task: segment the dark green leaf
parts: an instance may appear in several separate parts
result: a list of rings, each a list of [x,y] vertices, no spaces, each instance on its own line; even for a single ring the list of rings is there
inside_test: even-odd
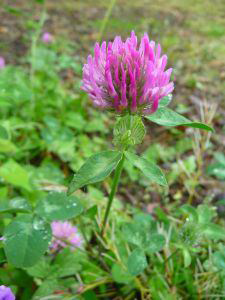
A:
[[[151,233],[156,230],[156,223],[153,218],[150,214],[142,213],[138,213],[134,215],[134,219],[135,223],[138,223],[141,228],[149,233],[151,232]]]
[[[38,300],[42,299],[47,296],[50,296],[56,290],[60,287],[60,285],[56,279],[45,279],[47,280],[43,281],[39,287],[35,292],[33,296],[32,300]]]
[[[47,198],[39,202],[36,208],[36,212],[41,216],[45,218],[50,221],[57,220],[66,220],[77,216],[81,214],[83,210],[83,208],[78,198],[74,195],[68,196],[63,192],[52,192],[48,194]]]
[[[34,266],[25,269],[30,276],[38,278],[42,278],[43,279],[47,277],[49,273],[50,267],[49,263],[46,262],[48,261],[44,258],[43,258],[37,262]]]
[[[165,213],[161,207],[157,206],[154,210],[154,212],[156,215],[158,220],[162,222],[168,226],[169,226],[170,222],[170,219],[169,219],[167,214]]]
[[[138,248],[136,248],[131,254],[128,259],[127,265],[128,263],[128,269],[130,273],[130,274],[135,276],[141,273],[147,266],[147,262],[146,257],[144,251]]]
[[[0,264],[4,264],[2,263],[6,262],[6,258],[3,248],[0,248]],[[1,273],[0,275],[1,277]]]
[[[105,179],[116,167],[120,160],[121,160],[122,156],[121,152],[117,151],[105,151],[96,154],[90,157],[78,171],[74,176],[74,177],[68,188],[68,194],[72,193],[78,189],[88,184],[99,182]]]
[[[161,107],[153,114],[146,116],[147,119],[153,122],[163,126],[185,126],[197,128],[202,129],[209,131],[213,131],[213,128],[207,125],[200,122],[193,122],[179,114],[170,109],[165,107]]]
[[[20,16],[24,14],[23,10],[15,7],[13,6],[8,5],[4,5],[4,7],[5,11],[11,14],[18,16]]]
[[[35,2],[42,4],[46,1],[44,0],[35,0]]]
[[[94,218],[97,213],[98,209],[97,210],[97,205],[94,205],[88,209],[85,214],[85,216],[91,219],[95,219]]]
[[[133,277],[127,272],[128,271],[124,269],[118,264],[113,264],[112,271],[112,276],[115,281],[115,282],[127,284],[132,281]]]
[[[92,290],[87,290],[86,292],[82,293],[83,299],[86,300],[97,300],[100,298],[97,298],[96,292],[95,292]],[[73,298],[75,299],[71,299],[74,300],[78,300],[77,298]]]
[[[137,156],[137,155],[126,151],[125,154],[126,158],[135,166],[142,171],[145,176],[152,181],[164,186],[168,185],[165,177],[163,173],[159,167],[153,163],[141,157]]]
[[[4,242],[4,247],[7,258],[10,263],[17,267],[29,267],[33,265],[38,261],[48,248],[48,245],[51,240],[51,230],[50,225],[44,222],[44,220],[40,218],[34,218],[30,215],[21,215],[6,227],[4,234],[5,241]]]
[[[25,199],[18,197],[6,202],[1,202],[0,205],[0,213],[7,213],[24,212],[30,212],[32,208],[31,207],[29,203]]]

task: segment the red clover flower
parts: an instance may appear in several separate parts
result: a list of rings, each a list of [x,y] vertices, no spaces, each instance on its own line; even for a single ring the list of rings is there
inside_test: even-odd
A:
[[[53,221],[51,224],[52,231],[53,235],[53,240],[51,246],[52,249],[56,251],[66,247],[70,245],[71,250],[73,250],[78,247],[81,247],[82,243],[82,239],[78,232],[77,227],[72,225],[70,222],[64,221],[66,222],[57,221]]]
[[[172,68],[165,70],[167,62],[167,55],[161,55],[161,48],[160,43],[156,46],[154,41],[150,41],[146,32],[139,43],[133,30],[130,37],[124,43],[120,36],[116,36],[113,42],[106,43],[105,41],[100,45],[96,43],[93,57],[89,54],[87,61],[83,68],[83,76],[82,89],[87,92],[95,105],[107,109],[112,110],[119,114],[123,114],[127,112],[131,114],[141,114],[145,115],[154,113],[157,109],[161,99],[173,91],[174,85],[170,80]]]
[[[45,43],[49,43],[49,44],[53,42],[53,36],[48,32],[44,32],[46,33],[43,33],[42,37],[42,41]]]

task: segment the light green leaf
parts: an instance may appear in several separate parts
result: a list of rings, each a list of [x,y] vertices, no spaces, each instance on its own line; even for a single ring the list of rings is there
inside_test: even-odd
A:
[[[124,269],[118,264],[113,264],[112,271],[112,276],[115,281],[115,282],[127,284],[132,281],[133,277]]]
[[[168,105],[169,105],[170,101],[171,103],[172,98],[172,94],[169,94],[169,95],[162,98],[159,102],[159,109],[160,107],[164,107]]]
[[[114,170],[121,159],[122,157],[122,153],[118,151],[105,151],[96,154],[87,159],[87,160],[74,176],[74,177],[68,188],[68,194],[72,193],[78,189],[88,184],[99,182],[105,179]]]
[[[224,154],[220,152],[216,152],[214,156],[217,161],[222,165],[225,167],[225,155]]]
[[[0,213],[7,213],[24,212],[31,212],[32,207],[30,205],[27,201],[27,200],[20,197],[17,197],[9,201],[5,202],[5,201],[0,203]]]
[[[140,227],[144,230],[151,232],[156,230],[156,223],[153,218],[150,214],[139,212],[141,213],[137,213],[134,215],[134,219],[135,223],[138,223]]]
[[[9,137],[7,130],[5,129],[6,128],[0,125],[0,139],[8,139]]]
[[[4,248],[8,261],[15,266],[20,268],[25,267],[29,267],[33,265],[38,261],[48,248],[49,243],[51,240],[51,229],[49,224],[45,223],[43,219],[39,218],[34,218],[30,215],[22,215],[17,218],[5,228],[4,235]]]
[[[128,264],[128,269],[130,273],[130,274],[135,276],[141,273],[147,266],[147,262],[145,254],[143,250],[139,248],[136,248],[131,254],[128,259],[127,266]]]
[[[60,287],[60,284],[59,284],[57,279],[47,279],[43,282],[42,282],[38,289],[35,292],[32,298],[32,300],[39,300],[45,298],[47,297],[45,296],[50,296],[56,290]]]
[[[159,234],[155,233],[157,234],[152,234],[150,237],[149,245],[148,246],[145,250],[150,254],[150,253],[154,253],[159,251],[164,247],[165,243],[165,237],[163,235]]]
[[[212,223],[208,224],[202,224],[202,233],[206,235],[208,238],[216,240],[223,239],[224,241],[225,237],[225,229],[222,227],[216,224]]]
[[[198,205],[197,210],[198,215],[199,223],[209,223],[212,219],[212,218],[216,216],[216,212],[214,208],[212,206],[201,204],[202,205]]]
[[[50,193],[49,193],[46,199],[44,199],[37,204],[36,210],[37,214],[38,214],[43,217],[50,221],[57,220],[66,220],[77,216],[81,214],[83,210],[83,208],[78,198],[73,195],[72,196],[68,196],[63,192],[52,192]]]
[[[153,114],[146,116],[147,119],[153,122],[163,126],[185,126],[197,128],[209,131],[213,131],[213,128],[207,125],[200,122],[193,122],[179,114],[170,109],[165,107],[161,107]]]
[[[126,158],[135,166],[142,171],[145,176],[152,181],[164,186],[168,185],[165,177],[163,173],[159,167],[153,163],[141,157],[137,156],[137,155],[126,151],[125,154]]]
[[[102,120],[103,119],[97,118],[91,121],[87,122],[87,123],[84,128],[85,131],[88,132],[107,132],[107,128]]]
[[[190,253],[187,248],[183,248],[182,250],[184,259],[184,266],[187,267],[191,264],[191,257]]]
[[[225,169],[223,165],[219,163],[215,162],[217,163],[210,164],[207,168],[207,174],[217,177],[219,180],[223,180],[224,182],[225,178]]]
[[[122,228],[123,235],[125,240],[137,246],[140,246],[144,244],[145,242],[146,237],[146,233],[138,223],[126,223],[128,224],[124,224]]]
[[[81,266],[78,259],[77,258],[71,250],[67,248],[66,248],[58,254],[54,262],[53,268],[50,275],[51,278],[59,278],[76,274],[81,268]]]
[[[17,147],[9,140],[0,138],[0,152],[3,153],[12,153],[17,151]]]
[[[180,209],[183,213],[188,214],[189,220],[190,221],[194,222],[198,222],[198,214],[195,208],[192,206],[188,204],[185,204],[181,206]]]
[[[221,180],[225,180],[225,155],[221,152],[216,152],[214,155],[216,162],[213,163],[208,166],[206,170],[209,175],[211,175],[215,176],[219,179]]]
[[[40,260],[33,266],[25,269],[28,274],[33,277],[45,279],[48,275],[50,270],[50,266],[46,259],[44,258],[43,258]]]
[[[220,252],[218,251],[214,253],[213,256],[213,262],[215,266],[219,269],[224,271],[225,269],[225,256],[224,252]],[[223,250],[225,250],[224,248]]]
[[[201,236],[202,236],[200,227],[197,221],[188,221],[184,223],[180,230],[178,239],[180,239],[185,247],[192,247],[200,242]]]
[[[69,111],[67,112],[66,113],[65,120],[65,124],[69,127],[75,128],[76,129],[80,131],[83,130],[86,124],[85,120],[81,114],[77,112]]]
[[[7,199],[8,191],[8,187],[6,186],[2,186],[4,187],[0,187],[0,199],[4,201],[4,199]]]
[[[0,167],[0,177],[1,177],[7,182],[13,185],[24,188],[29,191],[31,191],[31,188],[29,175],[27,171],[21,166],[16,162],[13,160],[11,159],[8,161]]]

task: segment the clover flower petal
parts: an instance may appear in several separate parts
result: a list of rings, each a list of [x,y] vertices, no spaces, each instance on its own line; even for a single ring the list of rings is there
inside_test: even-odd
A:
[[[81,247],[82,243],[82,239],[78,232],[77,227],[72,225],[70,222],[64,221],[66,222],[58,221],[53,221],[51,224],[53,238],[51,246],[50,246],[54,251],[59,250],[68,246],[73,250],[78,247]]]
[[[155,41],[150,41],[148,35],[144,34],[139,45],[134,30],[124,43],[119,36],[115,37],[114,41],[107,44],[104,42],[100,45],[96,43],[93,56],[89,55],[86,63],[83,68],[83,74],[82,89],[88,93],[94,105],[106,109],[112,110],[119,114],[129,113],[132,114],[152,114],[157,110],[160,100],[172,92],[174,88],[174,84],[170,80],[172,68],[165,70],[167,63],[167,55],[161,55],[161,47],[159,43],[156,47]]]
[[[6,286],[2,285],[0,287],[0,299],[3,300],[15,300],[15,297],[10,288]]]

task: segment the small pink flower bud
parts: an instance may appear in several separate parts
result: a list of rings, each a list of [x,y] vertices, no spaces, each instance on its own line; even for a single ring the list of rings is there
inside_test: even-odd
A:
[[[52,43],[53,41],[53,36],[48,32],[44,32],[46,33],[43,33],[42,37],[42,41],[45,43]]]
[[[72,250],[82,245],[82,239],[78,232],[77,227],[72,225],[70,222],[64,221],[66,222],[58,221],[53,221],[51,224],[52,231],[53,237],[51,248],[55,251],[56,251],[69,246]]]
[[[0,56],[0,69],[3,69],[5,66],[6,65],[5,60],[4,58]]]

